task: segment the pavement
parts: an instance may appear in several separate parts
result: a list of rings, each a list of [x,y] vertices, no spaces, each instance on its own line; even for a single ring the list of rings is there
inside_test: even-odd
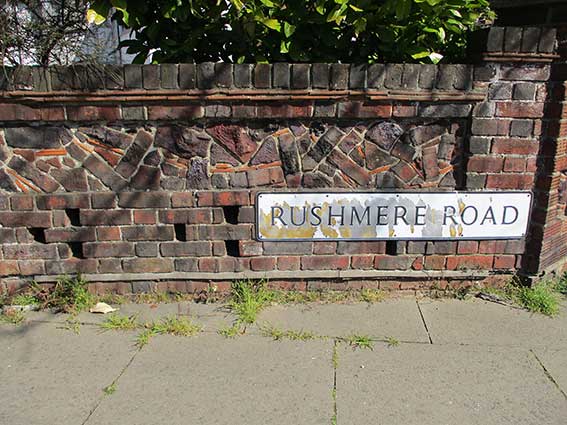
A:
[[[522,310],[475,299],[465,301],[402,297],[375,303],[283,305],[269,307],[260,314],[257,324],[269,324],[283,330],[307,331],[326,337],[309,340],[276,340],[262,335],[258,326],[250,326],[244,334],[229,340],[216,332],[232,323],[234,317],[221,306],[184,303],[150,305],[128,304],[121,306],[120,314],[136,314],[142,322],[170,315],[187,315],[204,328],[194,337],[156,336],[143,349],[135,346],[136,331],[101,331],[99,325],[106,317],[85,312],[78,316],[76,328],[65,322],[69,317],[41,312],[29,313],[23,325],[0,324],[0,424],[56,424],[60,425],[145,424],[394,424],[447,425],[535,424],[567,424],[567,302],[558,317],[550,318]],[[344,338],[354,334],[367,336],[375,340],[373,349],[352,347]],[[110,385],[115,391],[103,391]]]

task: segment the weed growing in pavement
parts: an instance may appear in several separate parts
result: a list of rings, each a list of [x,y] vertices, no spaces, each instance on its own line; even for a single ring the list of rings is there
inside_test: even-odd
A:
[[[518,287],[514,294],[519,304],[526,308],[528,311],[539,313],[550,316],[554,316],[559,312],[560,302],[559,295],[555,290],[554,284],[551,282],[542,282],[532,287]]]
[[[19,310],[15,309],[8,309],[10,310],[5,310],[3,314],[0,315],[0,322],[2,322],[9,323],[14,325],[18,325],[22,324],[25,320],[25,313]]]
[[[71,331],[77,335],[80,335],[80,329],[81,323],[75,318],[77,317],[71,317],[65,321],[65,325],[64,325],[63,329]]]
[[[115,393],[116,391],[116,383],[112,383],[112,384],[104,388],[103,391],[105,395],[111,395]]]
[[[297,341],[304,341],[318,339],[322,337],[315,334],[311,332],[302,330],[298,331],[292,330],[283,330],[275,327],[270,324],[265,324],[260,327],[260,332],[262,336],[269,337],[276,341],[278,340],[287,339]]]
[[[40,304],[39,301],[33,294],[26,293],[24,294],[20,294],[16,295],[11,299],[10,303],[11,305],[26,306],[30,305],[35,306]]]
[[[241,323],[247,324],[251,324],[255,322],[260,311],[266,307],[272,300],[272,293],[266,289],[266,285],[264,280],[257,281],[247,280],[241,280],[233,282],[231,289],[231,295],[228,306],[236,315]]]
[[[350,345],[355,349],[357,348],[373,350],[374,344],[373,340],[369,336],[363,335],[353,334],[343,339]]]
[[[33,294],[40,302],[42,307],[52,308],[66,313],[77,314],[87,309],[96,302],[96,297],[88,292],[88,283],[80,274],[74,277],[64,276],[59,277],[55,285],[51,290],[47,290],[41,287],[36,283],[32,283],[31,288]]]
[[[147,323],[144,326],[145,329],[136,337],[136,345],[140,348],[148,344],[151,338],[156,335],[162,335],[166,334],[178,336],[187,336],[185,337],[193,336],[202,331],[202,326],[194,323],[187,317],[170,316],[160,319],[159,321]]]
[[[564,295],[567,295],[567,272],[565,272],[558,280],[556,286],[556,291]]]
[[[104,330],[133,330],[138,328],[141,326],[137,320],[137,316],[127,316],[114,313],[107,317],[107,318],[98,326]]]
[[[393,337],[388,336],[385,340],[389,348],[390,347],[395,347],[399,345],[400,343],[401,342],[397,339]]]
[[[362,289],[360,292],[360,300],[369,303],[375,303],[383,301],[386,297],[386,293],[385,292],[381,290],[371,289]]]
[[[244,329],[241,326],[240,322],[236,321],[232,326],[227,326],[223,327],[218,330],[218,334],[225,337],[226,338],[235,338],[235,337],[244,333]]]
[[[333,368],[336,370],[338,367],[339,362],[338,349],[338,341],[335,341],[334,344],[333,348],[332,361]]]

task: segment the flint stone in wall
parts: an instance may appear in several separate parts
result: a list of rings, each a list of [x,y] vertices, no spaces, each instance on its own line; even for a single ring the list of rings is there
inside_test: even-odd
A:
[[[239,158],[243,162],[247,162],[256,150],[257,144],[247,133],[241,126],[235,125],[218,124],[207,129],[207,131],[214,139],[216,141]]]
[[[50,177],[40,172],[35,168],[30,165],[27,161],[22,158],[18,156],[13,156],[8,165],[12,169],[22,176],[30,180],[35,184],[41,189],[46,192],[53,192],[59,188],[59,184],[54,180]]]
[[[297,147],[294,138],[290,134],[286,134],[279,137],[280,154],[282,163],[282,167],[286,175],[295,174],[300,171],[299,157]]]
[[[238,160],[237,160],[225,151],[226,150],[215,143],[211,146],[211,152],[210,156],[211,160],[211,164],[215,165],[220,163],[225,164],[229,164],[233,166],[236,166],[240,164]]]
[[[133,136],[111,128],[99,126],[92,127],[82,127],[78,129],[79,132],[91,137],[95,138],[107,145],[112,146],[110,147],[121,149],[125,149],[129,147],[133,140]]]
[[[389,155],[378,149],[378,147],[373,143],[365,140],[364,146],[365,154],[366,158],[367,168],[371,170],[389,165],[394,163],[396,160]]]
[[[194,158],[191,162],[187,172],[187,189],[207,189],[211,187],[210,180],[208,173],[208,160],[198,158]]]
[[[162,147],[179,156],[188,159],[196,156],[205,157],[207,156],[209,146],[211,142],[209,137],[204,133],[188,128],[176,126],[158,128],[155,139],[155,145]]]
[[[61,134],[67,130],[59,128],[41,128],[23,127],[21,128],[9,128],[5,129],[5,140],[8,145],[14,148],[44,149],[49,148],[61,148]]]
[[[88,191],[88,188],[86,172],[82,167],[77,169],[65,170],[59,170],[55,169],[50,172],[51,176],[55,178],[67,191],[72,192],[77,191],[79,192]]]
[[[18,191],[16,186],[12,181],[10,176],[2,169],[0,169],[0,189],[10,192],[14,192]]]
[[[303,177],[303,187],[310,188],[319,188],[330,187],[334,184],[324,175],[319,173],[306,173]]]
[[[255,165],[267,163],[271,163],[277,161],[279,158],[278,152],[275,141],[272,137],[265,140],[256,154],[250,162],[251,165]]]
[[[390,150],[396,141],[404,132],[402,128],[398,125],[392,122],[384,121],[374,125],[368,130],[366,134],[366,138],[374,143],[381,148],[388,151]]]
[[[417,127],[411,130],[409,134],[411,142],[415,145],[420,145],[426,142],[442,135],[447,132],[446,127],[440,125],[434,124]]]
[[[336,128],[332,127],[319,139],[307,154],[314,162],[318,163],[329,154],[338,143],[344,134]]]

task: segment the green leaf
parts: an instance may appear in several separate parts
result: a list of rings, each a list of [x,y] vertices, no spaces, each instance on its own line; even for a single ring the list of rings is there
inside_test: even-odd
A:
[[[99,25],[105,22],[108,16],[109,8],[106,6],[99,5],[96,9],[94,7],[87,10],[86,18],[88,23]]]
[[[281,31],[281,24],[275,19],[264,19],[260,21],[263,24],[267,27],[271,29],[275,30],[279,32]]]
[[[296,26],[288,23],[289,22],[284,22],[284,27],[283,25],[285,37],[286,36],[288,38],[295,32],[296,28]]]
[[[289,51],[290,43],[292,42],[288,41],[282,40],[280,46],[280,53],[288,53]]]
[[[363,12],[363,9],[362,9],[358,7],[353,5],[349,5],[349,7],[353,10],[357,12]]]
[[[430,53],[432,53],[428,50],[424,51],[422,51],[411,55],[412,58],[415,59],[421,59],[430,56]]]
[[[434,52],[430,54],[429,57],[433,64],[437,64],[439,62],[443,59],[443,55],[442,55],[439,53]]]
[[[270,7],[274,7],[274,3],[272,1],[268,0],[260,0],[265,6]]]

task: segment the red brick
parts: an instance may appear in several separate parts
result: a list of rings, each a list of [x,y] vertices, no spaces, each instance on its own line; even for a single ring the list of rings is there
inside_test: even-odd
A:
[[[157,222],[156,217],[156,211],[154,210],[135,210],[134,212],[133,210],[134,223],[137,224],[154,224]]]
[[[524,172],[526,169],[526,159],[524,158],[506,157],[504,164],[503,171],[506,172]]]
[[[449,270],[456,270],[479,269],[488,270],[492,268],[493,260],[493,256],[487,255],[464,255],[462,256],[451,256],[447,257],[447,263],[446,268]]]
[[[179,208],[190,207],[194,206],[195,202],[195,198],[192,192],[175,192],[177,193],[172,193],[171,198],[171,203],[173,208]]]
[[[70,258],[70,259],[51,261],[45,261],[46,274],[51,275],[57,275],[73,273],[96,273],[98,264],[96,259],[82,259]]]
[[[85,257],[92,258],[109,257],[113,258],[118,257],[134,257],[134,246],[132,243],[122,242],[90,242],[83,244],[83,252]]]
[[[211,272],[209,273],[217,272],[217,262],[215,258],[200,258],[198,261],[198,268],[200,272]]]
[[[416,105],[394,105],[393,110],[393,116],[398,117],[412,117],[417,115],[417,109]]]
[[[374,256],[370,255],[364,256],[360,255],[362,256],[352,256],[351,259],[351,265],[352,269],[360,269],[365,270],[372,269],[374,266]]]
[[[191,209],[163,210],[159,211],[159,221],[162,223],[176,223],[199,224],[212,224],[213,221],[210,208],[195,208]]]
[[[250,205],[250,200],[249,193],[245,191],[226,191],[222,192],[197,192],[197,201],[199,206],[246,206]]]
[[[541,118],[543,115],[544,103],[525,102],[498,102],[496,106],[496,116],[504,117],[523,118]]]
[[[97,236],[98,241],[117,241],[121,240],[121,235],[119,227],[109,227],[105,226],[96,228]]]
[[[90,121],[95,120],[112,121],[116,121],[121,119],[120,108],[117,106],[66,106],[67,114],[67,119],[71,121]]]
[[[445,256],[431,255],[430,255],[425,258],[425,269],[434,270],[441,270],[445,268],[445,264],[446,258]]]
[[[166,241],[174,239],[174,231],[173,226],[161,225],[147,225],[145,226],[129,226],[121,228],[122,236],[123,239],[129,241]]]
[[[422,257],[417,257],[413,262],[411,267],[415,270],[423,270],[424,266],[424,258]]]
[[[0,262],[0,276],[18,275],[19,273],[18,262],[16,261],[3,260],[1,261]]]
[[[496,175],[488,175],[486,183],[486,188],[507,189],[515,189],[522,190],[531,189],[533,185],[534,180],[534,176],[530,174],[500,174]]]
[[[253,271],[267,271],[274,270],[276,266],[276,257],[257,257],[250,260],[250,266]]]
[[[0,212],[0,225],[7,227],[36,227],[43,228],[50,227],[51,219],[51,213],[47,212]]]
[[[511,269],[515,268],[516,257],[513,255],[498,255],[494,257],[494,268],[497,269]]]
[[[302,270],[340,270],[345,269],[349,267],[350,259],[348,256],[307,256],[301,258]]]
[[[300,270],[300,257],[294,256],[296,257],[289,256],[285,256],[287,257],[278,257],[277,260],[277,266],[279,270],[284,271],[293,271]]]
[[[459,241],[458,244],[457,253],[460,254],[470,254],[477,253],[479,248],[479,243],[476,241]]]
[[[45,270],[44,261],[30,260],[18,262],[21,275],[26,276],[40,275],[45,274]]]
[[[491,152],[497,154],[529,155],[537,155],[539,148],[539,144],[536,140],[530,139],[504,138],[494,138]]]
[[[14,210],[33,210],[34,206],[34,197],[27,195],[21,196],[15,196],[11,197],[10,201],[11,209]]]
[[[90,206],[90,202],[89,195],[85,194],[62,194],[60,195],[51,195],[39,196],[36,201],[38,209],[66,209],[70,208],[77,209],[88,209]]]
[[[239,271],[240,267],[240,265],[237,258],[229,257],[223,257],[225,258],[220,258],[216,259],[217,267],[217,272],[234,272]]]
[[[341,102],[339,105],[338,117],[343,118],[389,118],[392,114],[392,104],[375,104],[356,101],[352,102]]]
[[[92,209],[112,209],[116,207],[116,195],[113,193],[92,193],[91,196]]]
[[[506,241],[490,240],[488,241],[480,241],[479,248],[479,253],[484,254],[488,254],[505,253]]]
[[[192,119],[204,117],[204,110],[203,106],[197,105],[186,105],[182,106],[174,105],[163,106],[159,105],[152,105],[147,107],[148,115],[148,120],[155,120],[186,119]]]
[[[473,156],[468,160],[467,170],[473,172],[477,172],[484,173],[486,172],[491,173],[500,172],[503,168],[504,158],[488,156]]]

